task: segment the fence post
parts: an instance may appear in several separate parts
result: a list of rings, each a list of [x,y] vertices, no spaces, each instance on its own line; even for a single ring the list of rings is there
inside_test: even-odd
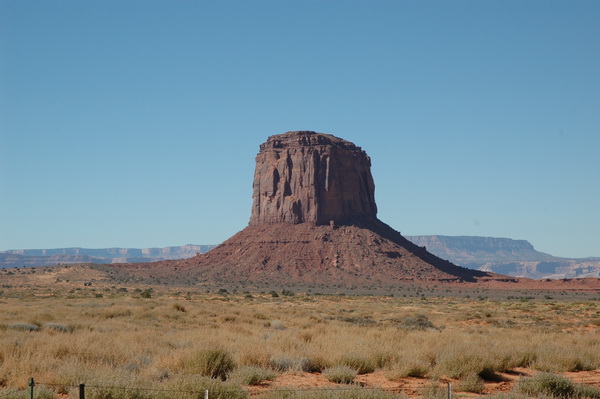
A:
[[[204,398],[207,399],[209,398],[209,392],[207,388],[205,391],[205,393]]]
[[[35,383],[33,377],[31,377],[28,382],[29,392],[29,399],[33,399],[34,397],[34,391]]]
[[[452,399],[452,389],[451,384],[449,381],[447,384],[447,399]]]
[[[85,399],[85,384],[81,383],[79,386],[79,399]]]

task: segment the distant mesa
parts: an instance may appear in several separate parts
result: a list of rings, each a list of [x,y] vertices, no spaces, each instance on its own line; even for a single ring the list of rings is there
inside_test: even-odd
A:
[[[208,252],[189,259],[147,265],[146,272],[156,276],[175,272],[183,280],[235,282],[317,284],[343,286],[357,285],[388,286],[414,280],[473,281],[479,278],[494,278],[502,276],[457,266],[432,254],[407,240],[399,233],[378,219],[374,193],[375,187],[371,173],[371,160],[361,148],[350,142],[331,135],[307,131],[295,131],[269,137],[260,147],[256,160],[253,188],[253,203],[249,226]]]

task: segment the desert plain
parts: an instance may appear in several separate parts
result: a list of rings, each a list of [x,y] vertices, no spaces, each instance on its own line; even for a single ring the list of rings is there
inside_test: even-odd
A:
[[[449,383],[454,397],[491,396],[505,398],[544,397],[600,397],[600,293],[596,290],[556,289],[504,290],[473,286],[407,286],[383,294],[346,290],[328,293],[277,286],[259,290],[246,287],[123,283],[92,267],[72,265],[27,269],[0,270],[0,398],[28,397],[27,384],[34,377],[36,398],[78,398],[80,384],[85,384],[87,398],[203,398],[208,389],[210,397],[244,399],[314,398],[337,397],[365,398],[446,397]]]

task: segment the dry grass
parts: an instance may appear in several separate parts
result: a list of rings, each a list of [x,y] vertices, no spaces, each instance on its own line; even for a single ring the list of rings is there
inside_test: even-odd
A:
[[[113,385],[125,381],[130,386],[173,389],[184,387],[193,374],[206,374],[224,378],[245,367],[246,374],[264,370],[258,380],[271,378],[266,371],[279,373],[300,371],[321,372],[325,369],[345,365],[363,374],[383,369],[391,380],[408,376],[463,379],[465,390],[475,391],[481,388],[481,380],[493,380],[496,373],[523,367],[548,372],[600,369],[600,336],[595,321],[600,311],[600,302],[499,301],[450,298],[430,298],[426,301],[415,298],[314,296],[301,295],[273,297],[268,294],[213,295],[204,293],[182,293],[154,290],[150,298],[143,298],[131,288],[126,292],[116,289],[104,292],[103,298],[53,295],[47,296],[0,297],[0,388],[24,388],[30,375],[47,384],[74,386],[82,382],[92,385]],[[213,354],[224,368],[214,375],[207,359],[207,354]],[[421,328],[406,328],[402,320],[416,321]],[[234,390],[232,395],[243,395]]]

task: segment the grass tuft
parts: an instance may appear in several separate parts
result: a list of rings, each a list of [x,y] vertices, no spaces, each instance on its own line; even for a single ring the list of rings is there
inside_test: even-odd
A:
[[[343,365],[347,366],[355,370],[360,374],[366,374],[374,372],[376,367],[372,359],[367,358],[356,354],[351,354],[342,356],[339,363]]]
[[[71,326],[64,325],[55,323],[45,323],[44,328],[58,332],[68,333],[72,333],[75,329]]]
[[[485,388],[485,384],[483,379],[478,375],[473,373],[467,375],[455,385],[454,391],[461,392],[482,393]]]
[[[33,332],[38,331],[40,330],[40,326],[35,324],[27,323],[17,323],[10,325],[10,328],[16,330]]]
[[[276,378],[277,374],[271,370],[257,367],[253,366],[245,366],[238,368],[231,373],[228,378],[229,381],[243,385],[258,385],[265,381],[271,381]]]
[[[224,381],[229,373],[235,368],[235,362],[230,353],[222,349],[209,349],[197,352],[185,360],[185,367],[191,374],[200,374],[212,378],[218,378]]]
[[[342,384],[349,384],[353,382],[358,373],[357,370],[351,368],[347,366],[336,366],[323,370],[322,374],[331,382]]]

